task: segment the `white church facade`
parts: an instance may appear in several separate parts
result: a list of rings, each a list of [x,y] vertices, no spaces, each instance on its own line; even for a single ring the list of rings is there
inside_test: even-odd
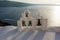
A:
[[[22,12],[22,16],[17,22],[18,27],[20,31],[21,31],[27,28],[30,28],[34,30],[46,30],[47,28],[47,24],[48,20],[39,15],[37,15],[34,17],[32,16],[29,10],[26,10],[26,12],[25,10],[23,14]]]

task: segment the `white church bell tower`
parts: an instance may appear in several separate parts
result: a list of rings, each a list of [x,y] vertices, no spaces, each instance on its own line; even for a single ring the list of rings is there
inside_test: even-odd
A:
[[[34,30],[46,30],[47,26],[47,19],[42,18],[42,16],[39,16],[39,15],[35,17],[32,17],[32,16],[29,10],[25,10],[22,14],[22,16],[17,22],[18,27],[20,31],[24,30],[25,29],[30,29],[30,28]]]

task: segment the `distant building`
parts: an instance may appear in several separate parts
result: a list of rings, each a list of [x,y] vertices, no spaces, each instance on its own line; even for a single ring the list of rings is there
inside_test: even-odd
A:
[[[39,15],[36,15],[34,18],[29,11],[30,10],[26,10],[23,14],[22,12],[22,16],[17,22],[18,27],[20,31],[26,28],[30,28],[34,30],[46,30],[47,28],[47,19],[46,19]]]

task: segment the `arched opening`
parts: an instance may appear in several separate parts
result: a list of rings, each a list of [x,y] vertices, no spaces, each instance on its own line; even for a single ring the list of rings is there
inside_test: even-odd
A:
[[[41,26],[42,25],[39,18],[38,20],[37,18],[37,26]]]
[[[26,13],[26,17],[28,17],[28,13]]]
[[[32,26],[32,22],[30,20],[28,23],[28,26]]]
[[[26,26],[26,24],[24,20],[22,22],[22,26]]]

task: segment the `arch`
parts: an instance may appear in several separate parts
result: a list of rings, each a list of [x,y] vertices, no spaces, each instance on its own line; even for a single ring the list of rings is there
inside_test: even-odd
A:
[[[39,18],[38,20],[37,18],[37,26],[41,26],[42,25]]]
[[[26,17],[28,17],[28,13],[26,13]]]
[[[32,26],[32,22],[30,21],[28,21],[28,26]]]
[[[22,20],[22,26],[26,26],[26,24],[24,20]]]

